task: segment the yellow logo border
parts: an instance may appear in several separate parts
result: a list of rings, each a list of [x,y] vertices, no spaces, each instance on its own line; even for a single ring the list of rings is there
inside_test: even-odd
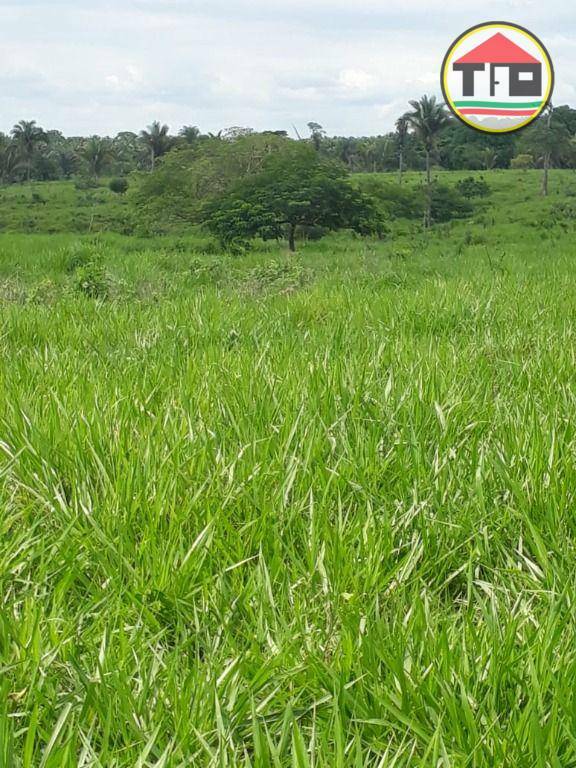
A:
[[[555,76],[553,64],[549,53],[541,41],[531,32],[522,26],[509,22],[484,22],[468,29],[453,42],[445,56],[441,71],[441,85],[443,94],[447,104],[452,112],[461,122],[482,133],[505,134],[516,132],[529,125],[539,117],[549,104],[553,92]],[[511,128],[501,129],[481,127],[475,124],[459,113],[450,94],[447,81],[450,65],[452,61],[456,47],[465,40],[480,30],[491,28],[508,28],[521,33],[538,47],[548,70],[548,87],[541,106],[536,113],[523,122]]]

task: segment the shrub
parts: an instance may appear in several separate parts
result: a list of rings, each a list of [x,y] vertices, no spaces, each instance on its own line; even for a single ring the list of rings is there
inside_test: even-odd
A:
[[[473,177],[467,177],[456,184],[457,191],[465,198],[470,199],[476,197],[485,197],[489,195],[491,191],[489,186],[483,178],[477,179]]]
[[[59,285],[49,278],[45,278],[30,288],[27,294],[26,300],[30,303],[35,304],[49,304],[54,303],[61,293],[61,289]]]
[[[473,212],[473,208],[469,201],[464,198],[456,189],[436,183],[432,186],[431,213],[432,222],[442,223],[454,219],[467,217]]]
[[[64,269],[68,274],[72,274],[79,268],[98,260],[98,256],[95,252],[93,247],[78,241],[70,247],[68,255],[65,255],[64,262]]]
[[[245,281],[245,288],[252,292],[270,291],[284,293],[290,293],[311,281],[313,272],[297,262],[282,262],[274,260],[266,264],[260,265],[250,270]]]
[[[520,170],[524,170],[529,169],[534,167],[534,157],[530,154],[520,154],[511,160],[510,165],[512,169]]]
[[[123,178],[115,178],[110,181],[109,185],[109,189],[114,193],[123,195],[128,191],[129,185],[127,179]]]
[[[362,179],[360,186],[361,190],[377,201],[380,209],[386,217],[393,218],[420,219],[424,214],[424,203],[421,190],[412,187],[382,181],[376,177]]]
[[[205,261],[195,258],[190,265],[190,272],[193,282],[197,285],[205,285],[216,284],[221,281],[223,274],[223,267],[221,263],[212,261]]]
[[[76,292],[81,293],[90,298],[97,299],[104,299],[108,297],[110,288],[110,282],[104,266],[98,262],[91,262],[76,269],[73,276],[73,287]]]
[[[85,190],[98,189],[101,185],[97,178],[83,175],[76,180],[74,184],[76,190],[82,191]]]

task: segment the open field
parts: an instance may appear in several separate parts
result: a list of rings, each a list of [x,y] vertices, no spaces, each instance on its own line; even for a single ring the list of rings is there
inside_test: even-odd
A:
[[[28,188],[0,191],[0,522],[0,765],[18,768],[229,766],[264,768],[432,768],[565,768],[576,765],[576,558],[576,311],[575,270],[576,174],[552,172],[550,199],[539,199],[537,172],[484,173],[493,190],[469,221],[453,222],[423,234],[414,222],[399,222],[388,240],[365,240],[342,234],[302,245],[295,257],[270,242],[244,257],[221,256],[202,235],[173,235],[148,240],[115,232],[67,233],[79,202],[72,185],[42,185],[43,195],[70,195],[52,224],[42,211],[29,226]],[[102,226],[111,229],[124,202],[104,191]],[[449,184],[471,174],[440,174]]]

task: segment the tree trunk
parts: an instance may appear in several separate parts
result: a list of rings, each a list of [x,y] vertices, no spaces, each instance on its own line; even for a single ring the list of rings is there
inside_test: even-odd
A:
[[[427,182],[424,224],[425,228],[429,228],[431,224],[432,193],[431,184],[431,164],[430,151],[426,149],[426,178]]]
[[[549,188],[549,171],[551,163],[551,151],[546,151],[544,155],[544,173],[543,175],[541,192],[542,196],[548,196]],[[548,131],[550,131],[553,111],[552,105],[550,103],[548,110],[546,126]]]
[[[151,152],[151,172],[154,172],[155,168],[155,163],[156,157],[154,149],[152,149]]]
[[[400,150],[399,155],[399,172],[398,181],[399,185],[402,185],[403,177],[403,150]]]
[[[296,228],[295,224],[288,224],[288,241],[289,249],[292,253],[296,251],[295,240],[295,232]]]
[[[549,152],[544,155],[544,171],[542,181],[542,185],[541,192],[542,196],[548,196],[549,190],[549,171],[551,159]]]

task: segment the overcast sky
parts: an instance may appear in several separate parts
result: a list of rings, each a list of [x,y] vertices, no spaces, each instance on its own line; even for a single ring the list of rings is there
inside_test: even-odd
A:
[[[407,100],[428,93],[439,93],[439,71],[444,53],[453,39],[470,25],[490,20],[511,21],[524,25],[541,38],[554,58],[557,82],[553,103],[576,103],[576,7],[571,0],[319,0],[0,0],[0,130],[7,131],[19,119],[36,119],[44,128],[57,128],[70,135],[114,134],[122,130],[139,130],[155,119],[167,122],[175,133],[183,124],[197,125],[205,132],[231,126],[249,126],[255,129],[305,130],[307,121],[321,122],[330,135],[380,134],[391,128],[396,117],[407,108]]]

